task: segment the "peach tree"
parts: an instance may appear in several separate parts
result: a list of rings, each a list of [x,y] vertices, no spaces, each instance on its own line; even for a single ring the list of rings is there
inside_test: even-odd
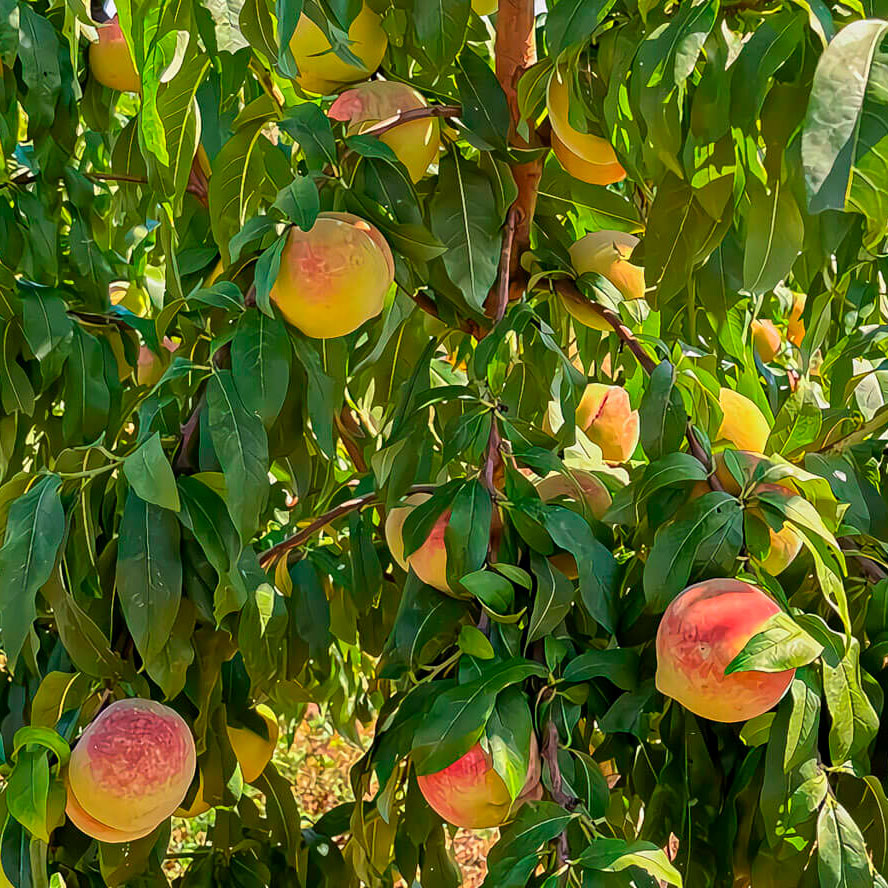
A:
[[[888,886],[888,738],[881,728],[888,659],[888,506],[885,495],[888,365],[888,3],[879,0],[221,0],[0,0],[0,887],[126,885],[457,888],[454,830],[498,827],[484,884],[490,888]],[[371,724],[373,739],[350,776],[353,799],[310,819],[270,755],[312,706],[352,742]],[[185,818],[202,841],[183,856],[168,849]]]

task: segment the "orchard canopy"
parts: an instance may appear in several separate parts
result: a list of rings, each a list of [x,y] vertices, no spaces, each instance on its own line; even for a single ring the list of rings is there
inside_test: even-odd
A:
[[[0,887],[456,888],[463,881],[451,853],[456,829],[499,828],[487,861],[486,888],[886,888],[888,873],[888,513],[885,447],[888,432],[888,1],[874,0],[185,0],[0,0]],[[350,776],[353,800],[310,819],[271,756],[313,705],[353,743],[364,725],[374,737]],[[189,822],[206,839],[184,856],[170,851],[171,830]]]

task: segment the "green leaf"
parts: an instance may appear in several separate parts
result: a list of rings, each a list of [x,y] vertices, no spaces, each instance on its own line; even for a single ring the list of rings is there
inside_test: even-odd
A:
[[[615,4],[615,0],[560,0],[550,9],[546,22],[546,33],[549,52],[553,57],[558,55],[572,43],[584,41],[603,21]]]
[[[817,823],[817,867],[820,887],[825,888],[872,888],[873,878],[863,834],[847,810],[834,799],[827,799],[820,812]]]
[[[181,507],[175,478],[162,446],[159,433],[155,433],[127,457],[123,463],[123,470],[128,482],[141,499],[177,513]]]
[[[474,626],[463,626],[460,631],[457,643],[461,651],[467,654],[483,660],[488,660],[493,658],[495,654],[492,646],[486,635]]]
[[[4,649],[10,665],[14,667],[37,615],[36,606],[36,594],[49,578],[65,534],[65,515],[60,498],[61,479],[56,475],[44,475],[36,481],[28,492],[19,497],[10,507],[3,546],[0,550],[0,624]]]
[[[679,512],[675,520],[658,531],[644,568],[644,581],[645,597],[650,605],[661,612],[686,585],[692,570],[704,553],[713,570],[719,568],[723,570],[731,566],[742,545],[743,513],[739,502],[733,497],[721,491],[712,491],[693,501]]]
[[[530,762],[529,758],[533,720],[526,697],[519,689],[509,688],[499,696],[485,731],[495,771],[503,780],[508,790],[510,800],[514,802],[525,787]]]
[[[231,371],[221,370],[215,372],[208,385],[207,392],[210,437],[226,478],[226,498],[231,516],[245,543],[258,525],[268,492],[267,468],[268,464],[268,444],[265,430],[259,417],[247,410],[236,389]]]
[[[520,683],[532,676],[544,677],[547,671],[541,665],[517,658],[502,662],[492,662],[478,679],[445,691],[436,698],[430,711],[414,735],[412,756],[418,775],[434,773],[447,767],[467,752],[480,737],[495,705],[497,695],[507,687]]]
[[[455,59],[463,45],[471,9],[470,0],[436,0],[436,2],[418,3],[413,10],[412,20],[416,34],[417,44],[426,55],[434,69],[441,70]]]
[[[46,749],[41,748],[31,749],[21,751],[8,779],[6,789],[6,799],[9,813],[33,835],[47,842],[49,841],[49,831],[47,827],[48,811],[52,781]]]
[[[244,312],[239,320],[231,348],[234,383],[243,404],[249,412],[258,414],[266,427],[270,427],[277,418],[283,406],[290,380],[292,350],[285,324],[277,317],[270,317],[260,311]]]
[[[743,271],[744,287],[754,294],[760,294],[771,290],[787,276],[802,247],[804,232],[804,224],[798,207],[790,189],[777,181],[765,195],[759,188],[753,191],[751,205],[748,215]]]
[[[681,875],[670,862],[664,851],[651,843],[642,841],[630,843],[623,839],[595,838],[579,858],[579,864],[589,869],[610,872],[619,872],[633,866],[640,867],[657,879],[680,888],[683,884]]]
[[[646,454],[652,460],[679,450],[684,439],[688,419],[680,393],[676,386],[676,371],[672,364],[663,360],[653,371],[639,407],[640,431],[640,440]]]
[[[496,280],[500,251],[500,219],[496,210],[493,188],[488,178],[475,166],[454,150],[441,161],[438,187],[431,201],[430,207],[432,232],[447,248],[443,260],[449,278],[462,292],[469,305],[480,312],[490,289]]]
[[[32,294],[22,296],[22,327],[25,338],[35,358],[41,362],[45,359],[71,335],[73,324],[67,314],[65,301],[52,291],[44,292],[38,291]]]
[[[120,524],[116,581],[116,586],[127,625],[139,652],[145,660],[155,657],[164,647],[175,623],[182,591],[182,567],[179,551],[180,532],[178,520],[172,512],[143,500],[134,490],[129,490]]]
[[[763,629],[751,637],[739,654],[729,663],[725,670],[725,675],[743,671],[779,672],[807,665],[819,657],[824,647],[801,628],[787,613],[780,611],[767,620]]]
[[[105,375],[104,355],[99,340],[75,325],[71,354],[65,368],[65,409],[62,420],[62,429],[66,441],[75,444],[95,441],[106,431],[111,404],[111,398]]]
[[[479,139],[491,148],[505,149],[511,121],[507,99],[491,67],[472,50],[468,49],[461,54],[456,80],[462,107],[461,119],[474,137]]]
[[[810,212],[820,212],[827,209],[844,209],[852,173],[852,166],[857,155],[862,116],[872,61],[888,27],[886,22],[872,19],[851,22],[840,31],[820,57],[814,76],[802,137],[802,155]]]
[[[639,658],[635,651],[619,648],[587,651],[569,661],[561,678],[567,682],[582,682],[603,677],[608,679],[619,688],[626,691],[633,690],[638,686]]]
[[[527,644],[545,637],[565,619],[573,606],[576,592],[573,585],[564,574],[557,570],[553,570],[548,560],[532,552],[531,559],[536,581],[536,588],[530,620],[527,629]]]

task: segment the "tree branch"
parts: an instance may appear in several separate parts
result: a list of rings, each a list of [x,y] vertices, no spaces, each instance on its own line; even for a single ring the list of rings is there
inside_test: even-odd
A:
[[[503,319],[508,302],[511,273],[511,259],[515,235],[518,212],[517,206],[513,204],[508,211],[505,230],[501,252],[496,289],[492,291],[487,300],[486,312],[495,325]]]
[[[430,118],[443,118],[447,119],[459,117],[462,113],[462,107],[455,105],[431,105],[399,112],[397,116],[389,120],[384,121],[363,131],[360,135],[367,135],[380,136],[401,125],[413,121]]]
[[[306,527],[277,544],[262,552],[259,557],[260,566],[265,569],[293,550],[299,547],[329,523],[353,511],[362,509],[367,506],[380,504],[378,492],[375,491],[347,500],[332,508],[315,519]],[[434,493],[438,488],[434,485],[414,485],[409,489],[408,494],[419,493]]]
[[[498,9],[495,48],[496,74],[509,104],[512,124],[509,143],[516,148],[531,148],[532,143],[518,135],[518,125],[521,120],[518,98],[518,84],[521,77],[537,60],[535,33],[535,0],[500,0]],[[536,204],[538,187],[542,172],[543,158],[528,163],[512,165],[512,171],[519,192],[514,205],[516,209],[516,248],[511,257],[510,270],[513,276],[520,271],[520,254],[530,246],[530,232]],[[533,121],[525,121],[532,141],[534,136]]]

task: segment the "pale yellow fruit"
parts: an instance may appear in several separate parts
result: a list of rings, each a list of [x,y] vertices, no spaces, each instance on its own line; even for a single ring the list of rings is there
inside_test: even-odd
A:
[[[551,146],[555,156],[563,168],[574,178],[587,183],[604,186],[622,181],[626,176],[626,172],[619,162],[611,145],[604,139],[591,135],[587,138],[596,139],[600,142],[600,151],[595,156],[596,160],[589,160],[571,151],[553,130],[551,138]]]
[[[423,96],[410,86],[397,82],[376,80],[358,85],[342,93],[331,106],[328,112],[330,118],[349,123],[348,134],[364,132],[377,124],[394,120],[400,113],[429,106]],[[439,120],[435,118],[426,118],[401,124],[381,135],[380,140],[389,146],[407,169],[413,182],[420,181],[431,163],[437,158],[440,147],[440,129]]]
[[[98,42],[91,44],[89,51],[89,66],[93,77],[104,86],[123,92],[141,92],[141,78],[136,70],[127,44],[123,35],[117,15],[111,21],[97,25]]]
[[[770,433],[768,421],[754,402],[735,391],[722,387],[719,393],[719,405],[724,415],[713,445],[722,448],[729,445],[735,449],[763,453]]]
[[[306,92],[327,95],[336,91],[344,86],[364,80],[379,67],[388,45],[388,41],[379,15],[365,4],[352,22],[348,34],[350,51],[363,63],[359,68],[341,59],[332,50],[331,44],[322,30],[304,12],[300,17],[290,43],[290,47],[299,70],[297,82]]]

